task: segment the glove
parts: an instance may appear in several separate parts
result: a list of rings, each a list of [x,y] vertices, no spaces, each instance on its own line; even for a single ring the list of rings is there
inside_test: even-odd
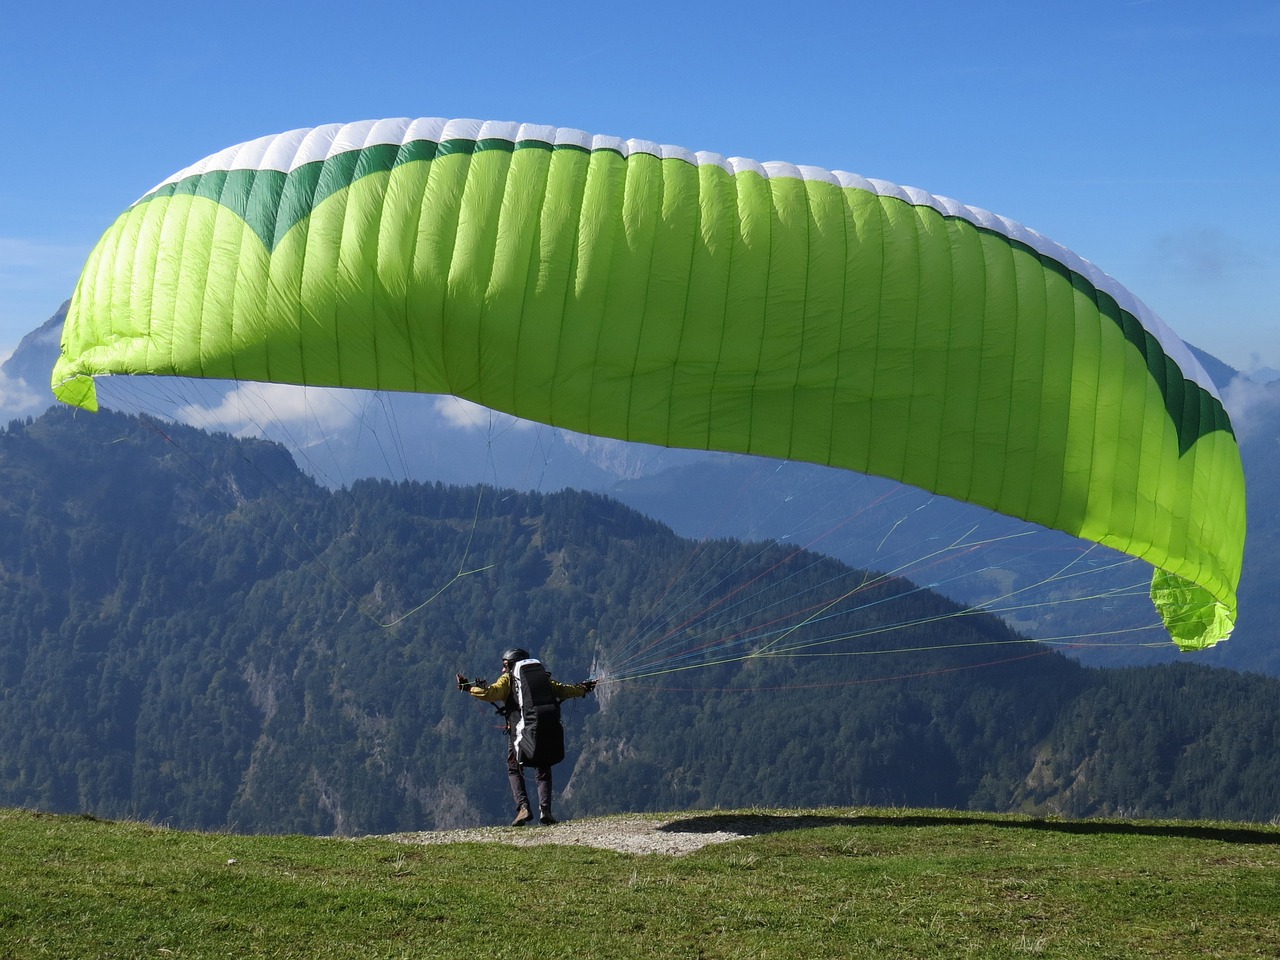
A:
[[[470,681],[460,673],[456,675],[457,685],[457,689],[460,691],[466,691],[470,685]]]
[[[597,685],[598,681],[593,679],[589,679],[581,682],[580,685],[585,689],[587,693],[591,693]]]

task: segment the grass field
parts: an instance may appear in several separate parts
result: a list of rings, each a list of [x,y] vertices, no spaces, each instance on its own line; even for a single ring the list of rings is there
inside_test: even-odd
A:
[[[476,958],[482,960],[561,958],[889,958],[1280,957],[1280,828],[1220,823],[1043,820],[956,812],[858,809],[835,811],[769,811],[768,830],[681,856],[626,854],[580,846],[468,843],[409,845],[384,839],[348,840],[188,833],[135,823],[0,809],[0,958]],[[673,829],[715,829],[719,815],[689,814],[653,819],[674,820]],[[738,823],[767,816],[761,811],[738,813]]]

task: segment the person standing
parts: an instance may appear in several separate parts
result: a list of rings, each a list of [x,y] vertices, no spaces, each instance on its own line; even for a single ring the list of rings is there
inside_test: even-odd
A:
[[[508,776],[516,811],[512,826],[523,826],[533,818],[523,768],[529,764],[534,767],[540,823],[551,826],[557,822],[552,812],[552,766],[563,758],[563,734],[559,718],[559,703],[563,700],[585,696],[594,689],[597,681],[589,680],[576,684],[558,683],[524,648],[510,648],[502,654],[502,674],[491,684],[478,680],[468,680],[461,674],[457,675],[458,688],[477,699],[494,704],[506,720]]]

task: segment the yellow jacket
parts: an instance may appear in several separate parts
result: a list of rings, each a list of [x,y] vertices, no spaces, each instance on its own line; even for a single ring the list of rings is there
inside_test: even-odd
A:
[[[487,686],[473,685],[468,688],[468,692],[474,697],[483,701],[495,703],[505,701],[512,695],[510,673],[504,672],[494,683]],[[549,678],[552,689],[556,697],[561,700],[586,696],[590,692],[584,684],[563,684]]]

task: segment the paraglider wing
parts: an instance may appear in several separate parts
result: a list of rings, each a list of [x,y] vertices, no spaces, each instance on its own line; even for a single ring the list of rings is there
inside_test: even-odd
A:
[[[1243,546],[1244,490],[1238,447],[1216,390],[1181,341],[1129,292],[1076,255],[1014,222],[920,191],[810,167],[765,164],[549,127],[467,121],[397,119],[300,130],[232,147],[170,177],[123,213],[92,252],[72,301],[52,386],[62,400],[94,409],[94,375],[146,373],[452,394],[528,419],[587,433],[670,446],[734,451],[828,464],[897,479],[1117,548],[1154,564],[1153,597],[1175,641],[1186,649],[1212,645],[1232,631]]]

